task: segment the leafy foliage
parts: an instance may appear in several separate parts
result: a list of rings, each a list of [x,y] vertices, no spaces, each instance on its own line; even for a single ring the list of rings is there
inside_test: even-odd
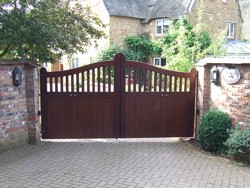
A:
[[[228,139],[229,135],[229,131],[231,128],[231,121],[229,115],[223,112],[216,109],[213,109],[204,114],[204,115],[201,120],[201,122],[198,129],[198,135],[197,139],[200,144],[201,144],[202,148],[208,151],[214,152],[218,152],[222,151],[225,147],[224,142]]]
[[[171,69],[179,71],[188,71],[195,66],[195,65],[200,59],[205,57],[206,53],[206,49],[211,45],[212,41],[211,37],[206,30],[200,29],[199,25],[194,26],[189,23],[186,17],[184,17],[174,21],[170,27],[169,31],[159,43],[162,49],[162,57],[166,58],[168,62],[168,69]]]
[[[129,58],[134,60],[141,61],[145,62],[151,54],[156,53],[158,53],[160,50],[156,44],[150,40],[150,38],[148,34],[141,34],[143,35],[135,36],[127,36],[125,39],[125,43],[127,47],[125,53]]]
[[[110,47],[101,51],[98,55],[97,61],[101,61],[112,60],[117,53],[122,53],[123,50],[118,46],[113,45],[115,46],[110,46]]]
[[[227,154],[233,158],[239,160],[246,162],[250,164],[250,130],[241,130],[238,129],[231,131],[230,135],[226,142],[225,141],[225,145],[227,148]]]
[[[151,54],[157,53],[159,54],[161,50],[156,43],[152,42],[150,39],[149,35],[145,34],[141,34],[143,35],[135,36],[127,36],[124,41],[126,45],[126,47],[127,48],[123,49],[117,46],[112,46],[100,52],[98,58],[99,61],[104,60],[112,60],[115,54],[120,52],[125,54],[126,58],[129,60],[134,60],[139,61],[146,62],[148,58]]]
[[[0,58],[19,58],[37,60],[41,62],[55,61],[58,58],[63,54],[72,54],[76,52],[85,52],[87,47],[91,44],[92,39],[98,39],[104,36],[104,32],[101,29],[105,26],[97,16],[91,12],[90,7],[83,7],[82,5],[71,0],[56,1],[52,0],[5,0],[0,2],[0,23],[2,24],[2,28],[0,28]]]

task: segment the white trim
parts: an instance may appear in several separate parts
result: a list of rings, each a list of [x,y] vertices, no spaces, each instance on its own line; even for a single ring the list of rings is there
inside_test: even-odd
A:
[[[155,22],[155,34],[159,36],[159,35],[163,35],[164,33],[164,26],[167,27],[169,27],[170,23],[170,19],[168,18],[165,18],[161,19],[156,19]],[[158,27],[160,27],[160,31],[161,30],[158,34]],[[157,23],[161,22],[160,23],[160,24]]]
[[[167,66],[167,62],[166,60],[166,65],[162,65],[162,59],[164,58],[158,57],[154,57],[153,60],[153,65],[155,66]],[[157,65],[156,64],[156,60],[158,60],[159,64]]]
[[[235,37],[235,23],[233,22],[227,22],[227,30],[228,28],[227,33],[227,38],[230,39],[234,39]]]
[[[79,58],[77,57],[73,57],[71,60],[71,69],[73,69],[79,67]]]

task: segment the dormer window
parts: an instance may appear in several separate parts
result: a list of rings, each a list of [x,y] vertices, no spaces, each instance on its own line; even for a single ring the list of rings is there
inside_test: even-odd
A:
[[[164,19],[157,19],[156,22],[156,35],[162,35],[168,31],[170,22],[170,19],[166,18]]]
[[[235,23],[231,22],[228,22],[227,25],[228,29],[227,30],[227,38],[230,39],[234,39],[235,37]]]

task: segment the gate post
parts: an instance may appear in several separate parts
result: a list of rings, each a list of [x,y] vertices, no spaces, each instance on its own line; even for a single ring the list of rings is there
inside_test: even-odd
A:
[[[116,64],[115,65],[115,93],[118,95],[116,96],[118,100],[116,106],[118,106],[118,111],[114,113],[114,119],[118,121],[119,122],[115,122],[115,125],[117,125],[114,131],[115,133],[115,137],[118,138],[124,137],[124,108],[122,108],[124,105],[125,101],[123,96],[125,92],[125,67],[126,59],[124,54],[120,53],[119,53],[115,55],[114,60]]]

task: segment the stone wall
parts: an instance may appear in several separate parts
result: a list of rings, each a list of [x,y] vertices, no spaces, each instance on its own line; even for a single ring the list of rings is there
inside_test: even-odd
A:
[[[242,29],[242,38],[245,38],[250,39],[250,18],[249,20],[250,16],[250,0],[239,0],[240,5],[241,9],[242,16],[243,20]]]
[[[122,47],[124,47],[124,39],[128,36],[134,35],[138,35],[144,33],[143,26],[140,19],[132,18],[127,18],[115,16],[111,16],[110,19],[110,44],[113,45],[118,45]]]
[[[38,90],[37,75],[36,68],[34,63],[26,62],[0,62],[0,151],[9,149],[29,143],[34,144],[38,143],[40,139],[40,123],[38,113],[39,108],[38,95]],[[16,66],[21,69],[22,73],[22,84],[17,87],[13,85],[12,72]]]
[[[233,38],[237,40],[240,39],[242,24],[240,8],[237,0],[205,0],[204,3],[204,9],[202,23],[208,24],[210,32],[211,35],[215,35],[219,33],[222,30],[226,29],[227,23],[227,22],[231,22],[235,23],[235,38]],[[196,24],[198,16],[197,15],[200,5],[200,1],[196,1],[193,8],[191,13],[189,15],[191,23]]]
[[[250,128],[250,65],[250,59],[218,58],[207,58],[202,60],[199,64],[198,71],[199,75],[198,82],[198,105],[199,115],[198,120],[204,113],[210,109],[215,108],[219,109],[225,112],[231,116],[233,125],[239,125],[243,128]],[[233,84],[227,84],[221,77],[221,70],[227,66],[232,66],[240,71],[241,79],[237,83]],[[214,65],[218,67],[220,73],[218,86],[210,82],[210,72]]]

